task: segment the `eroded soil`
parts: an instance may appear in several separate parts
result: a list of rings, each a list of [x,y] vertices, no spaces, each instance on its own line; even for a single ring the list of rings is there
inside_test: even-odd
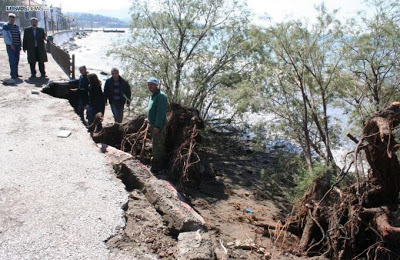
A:
[[[275,154],[253,152],[246,143],[231,137],[209,134],[203,138],[200,150],[200,154],[203,159],[204,171],[211,171],[216,176],[215,180],[202,182],[199,187],[190,187],[182,191],[193,208],[201,214],[205,221],[213,242],[215,252],[218,259],[297,259],[297,258],[280,251],[275,247],[271,238],[265,235],[264,229],[255,225],[260,222],[274,224],[276,220],[286,216],[291,206],[278,191],[271,192],[268,185],[261,177],[260,172],[273,164]],[[107,243],[111,250],[120,250],[133,257],[147,252],[150,259],[176,259],[177,243],[176,236],[169,231],[161,216],[139,190],[133,190],[130,194],[130,198],[126,212],[127,225],[123,233],[110,239]]]

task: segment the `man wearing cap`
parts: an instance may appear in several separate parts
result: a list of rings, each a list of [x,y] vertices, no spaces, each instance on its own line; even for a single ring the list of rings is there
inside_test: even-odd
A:
[[[150,125],[150,129],[152,138],[152,154],[151,171],[155,173],[165,168],[166,164],[165,140],[166,134],[167,113],[168,103],[168,99],[165,93],[159,89],[159,83],[157,78],[152,77],[147,80],[148,88],[151,93],[149,100],[147,117]]]
[[[131,96],[131,91],[130,86],[127,81],[122,78],[119,74],[119,70],[116,68],[112,68],[111,73],[112,77],[106,80],[104,88],[105,104],[107,106],[107,100],[109,101],[114,118],[115,122],[122,123],[123,118],[124,104],[128,107],[130,106]]]
[[[44,62],[48,62],[47,57],[44,40],[46,39],[46,34],[42,28],[38,27],[38,19],[35,17],[31,17],[31,27],[29,27],[24,30],[23,45],[23,50],[24,52],[28,51],[27,55],[28,61],[30,65],[31,75],[32,78],[36,77],[36,71],[35,66],[38,61],[39,70],[41,74],[41,77],[46,77]]]
[[[3,26],[3,33],[4,41],[6,45],[7,52],[9,59],[10,72],[10,76],[14,79],[21,77],[18,73],[18,67],[20,54],[21,44],[21,38],[19,26],[15,25],[15,20],[16,16],[11,12],[8,16],[8,23]]]

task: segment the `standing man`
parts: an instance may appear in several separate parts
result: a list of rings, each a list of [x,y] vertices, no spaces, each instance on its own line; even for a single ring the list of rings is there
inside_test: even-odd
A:
[[[10,72],[10,76],[14,79],[21,77],[18,73],[18,67],[20,54],[21,44],[21,38],[19,26],[15,25],[15,20],[16,16],[11,12],[8,16],[8,23],[3,26],[3,33],[4,41],[6,45],[7,52],[9,59]]]
[[[38,27],[38,20],[36,17],[32,17],[30,21],[31,21],[31,27],[24,29],[23,46],[23,50],[24,52],[28,51],[27,55],[28,61],[30,65],[31,75],[32,78],[36,77],[36,71],[35,67],[37,61],[39,66],[39,70],[41,74],[41,77],[46,77],[45,67],[44,62],[47,62],[47,54],[45,48],[44,40],[46,39],[46,34],[43,29]]]
[[[69,83],[73,84],[78,85],[77,91],[78,103],[77,107],[75,111],[80,117],[83,123],[86,125],[86,123],[84,117],[84,109],[87,108],[89,101],[88,93],[89,89],[89,85],[88,74],[86,67],[87,66],[81,66],[79,69],[81,75],[80,75],[79,79],[75,80],[71,80]]]
[[[148,121],[150,125],[150,129],[152,138],[152,154],[151,171],[155,173],[165,168],[166,164],[165,140],[166,136],[167,111],[168,103],[168,99],[165,93],[158,88],[159,83],[157,78],[150,77],[147,82],[149,91],[152,93],[149,99],[148,110]]]
[[[130,86],[127,81],[124,80],[119,74],[119,70],[116,68],[112,68],[111,73],[112,77],[106,80],[104,90],[105,101],[105,105],[107,105],[107,100],[109,101],[114,118],[115,122],[122,123],[123,118],[124,104],[128,107],[130,106],[131,94],[131,90]]]

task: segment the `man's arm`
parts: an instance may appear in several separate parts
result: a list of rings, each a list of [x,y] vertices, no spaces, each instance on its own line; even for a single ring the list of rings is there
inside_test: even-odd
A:
[[[131,100],[131,88],[128,82],[126,82],[125,90],[125,94],[127,99],[126,101],[126,105],[128,105],[129,107]]]
[[[23,44],[23,51],[25,52],[27,49],[27,29],[24,29]]]
[[[41,29],[43,32],[43,40],[47,41],[47,35],[42,27]]]
[[[109,80],[106,80],[104,87],[104,101],[105,105],[107,105],[108,95],[109,84]]]
[[[6,45],[11,45],[13,44],[10,30],[9,26],[7,24],[3,26],[3,33],[4,41]]]
[[[69,83],[75,85],[79,85],[79,79],[72,79],[74,80],[70,80]]]

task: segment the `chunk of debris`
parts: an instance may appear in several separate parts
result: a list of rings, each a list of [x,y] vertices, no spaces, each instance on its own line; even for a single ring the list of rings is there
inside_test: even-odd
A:
[[[181,199],[176,189],[167,181],[150,178],[145,185],[145,194],[149,202],[153,204],[157,211],[162,213],[164,220],[168,223],[170,230],[181,232],[198,230],[199,229],[205,229],[205,221],[193,208],[183,201]]]
[[[61,130],[57,135],[57,137],[64,138],[66,138],[70,136],[71,135],[71,131],[65,130]]]
[[[213,251],[213,246],[211,242],[211,239],[208,233],[204,233],[199,230],[196,231],[180,233],[178,237],[178,249],[177,260],[204,260],[215,259]]]

